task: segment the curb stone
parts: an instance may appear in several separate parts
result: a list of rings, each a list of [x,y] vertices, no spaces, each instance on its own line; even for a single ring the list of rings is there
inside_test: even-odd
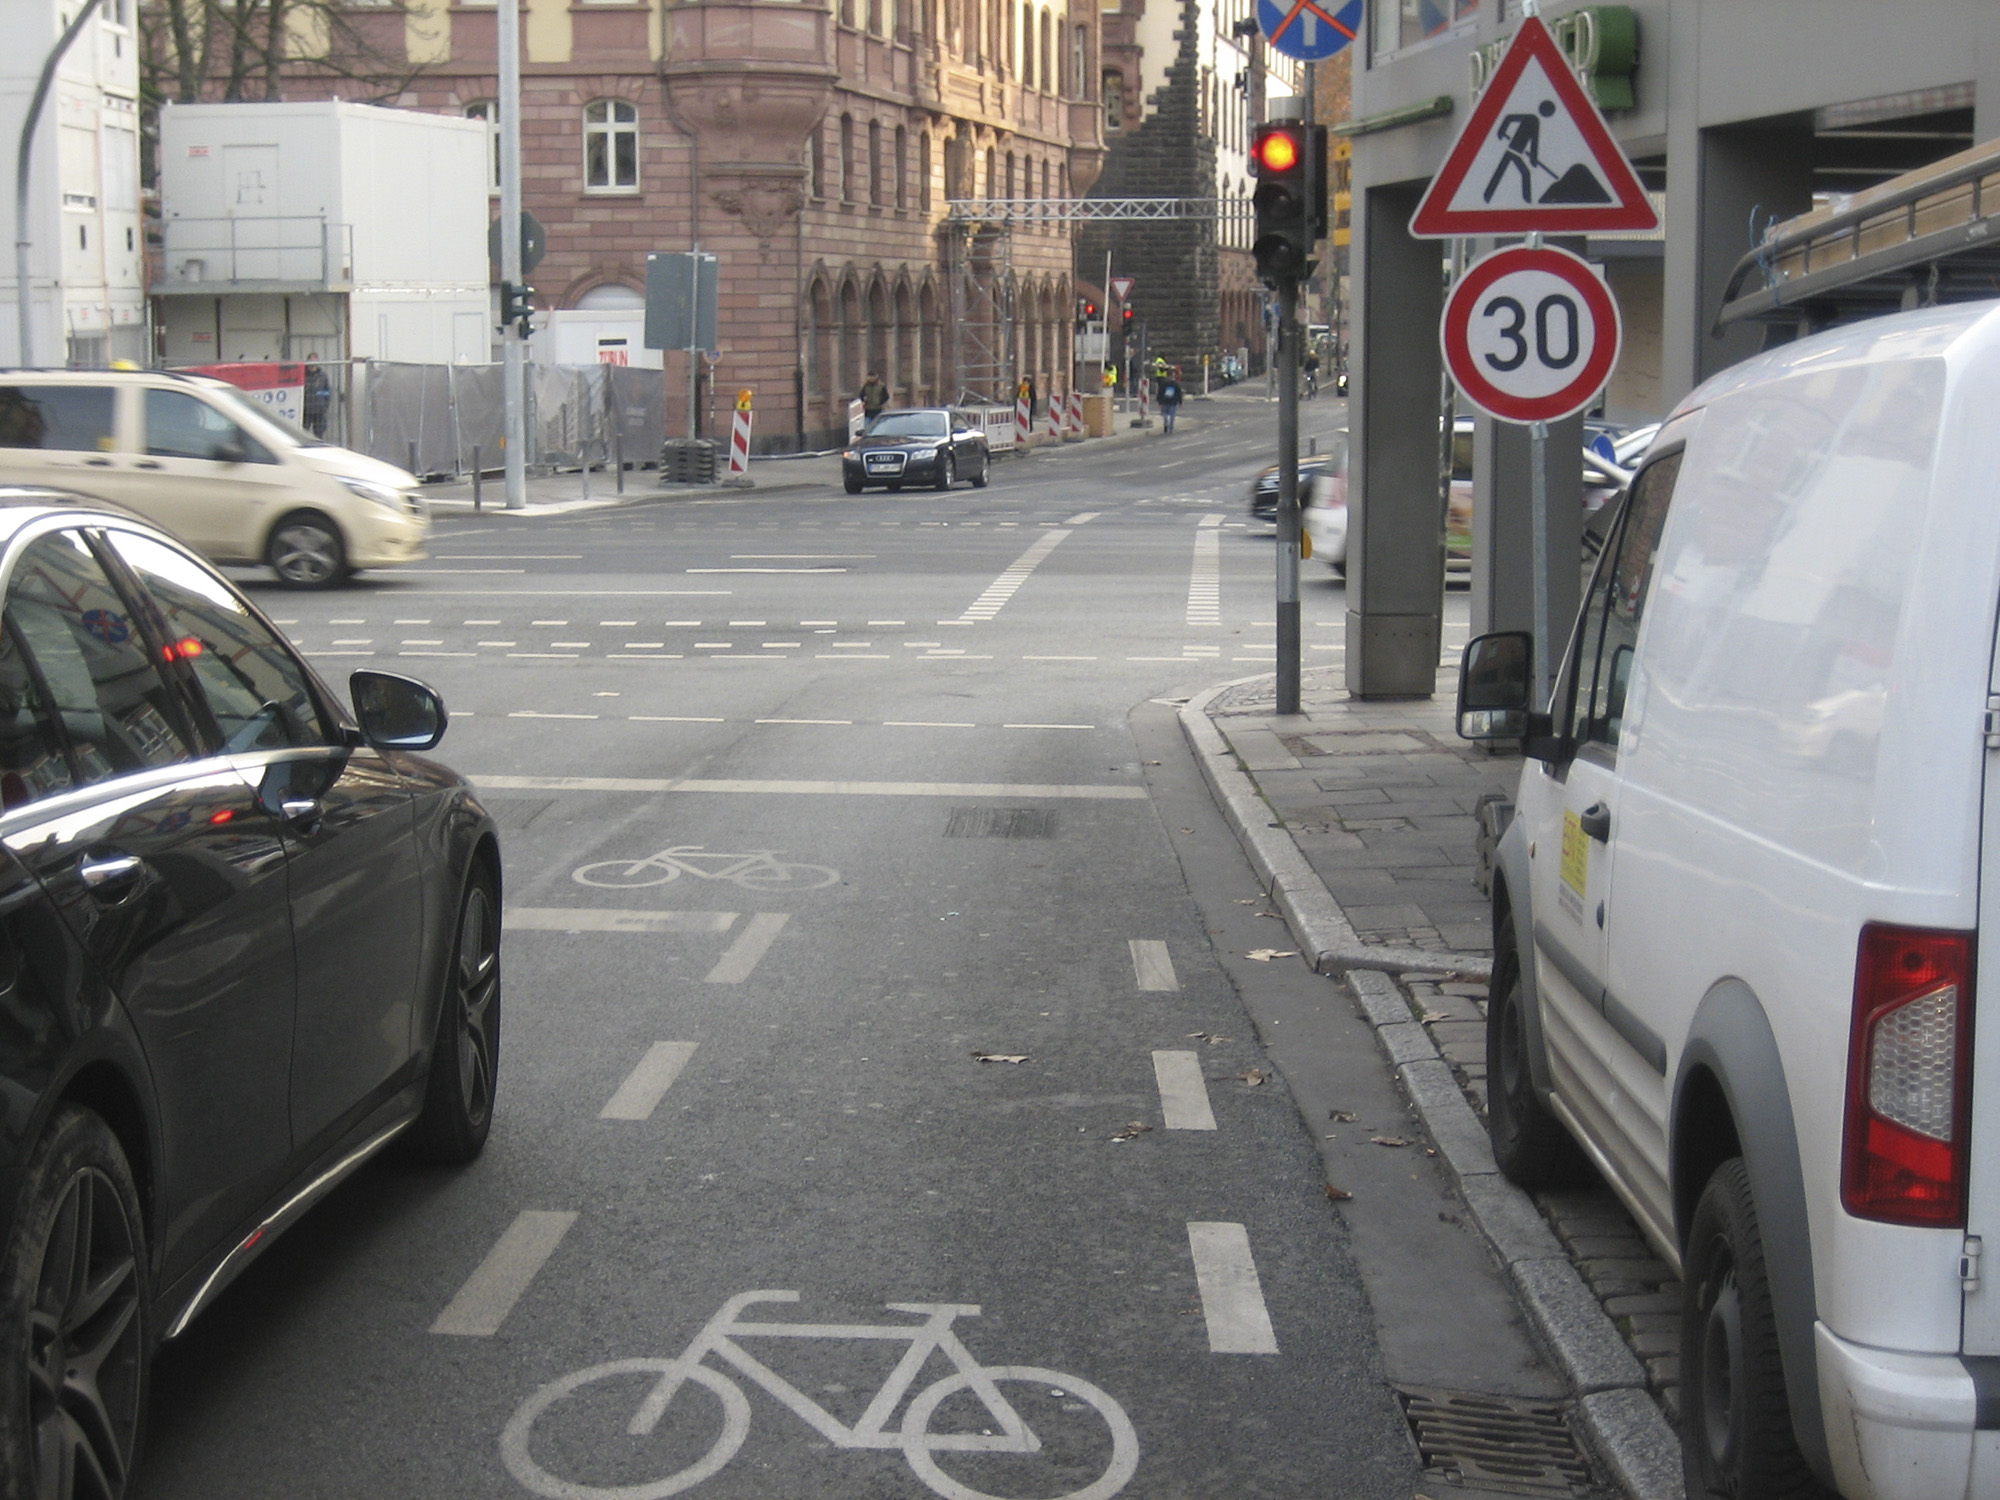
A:
[[[1685,1500],[1678,1439],[1647,1387],[1646,1372],[1553,1234],[1534,1200],[1499,1174],[1484,1130],[1427,1030],[1419,1023],[1390,974],[1450,972],[1490,980],[1491,962],[1481,958],[1361,944],[1345,914],[1237,761],[1206,709],[1218,695],[1247,677],[1193,696],[1180,711],[1181,726],[1213,795],[1300,949],[1314,956],[1314,970],[1342,982],[1368,1020],[1478,1228],[1502,1264],[1530,1326],[1572,1386],[1574,1423],[1629,1500]]]

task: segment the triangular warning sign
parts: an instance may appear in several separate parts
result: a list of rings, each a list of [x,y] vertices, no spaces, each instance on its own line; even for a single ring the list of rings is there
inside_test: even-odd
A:
[[[1632,168],[1545,25],[1533,16],[1525,19],[1412,218],[1409,232],[1416,237],[1440,238],[1542,233],[1581,233],[1656,229],[1659,220]]]

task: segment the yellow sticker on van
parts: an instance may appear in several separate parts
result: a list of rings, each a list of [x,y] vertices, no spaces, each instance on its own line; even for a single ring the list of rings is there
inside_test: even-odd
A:
[[[1563,883],[1574,891],[1579,898],[1586,894],[1591,841],[1582,828],[1578,813],[1565,808],[1561,849],[1560,876]]]

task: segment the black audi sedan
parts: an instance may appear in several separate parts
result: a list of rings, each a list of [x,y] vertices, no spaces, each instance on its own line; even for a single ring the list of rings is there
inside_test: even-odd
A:
[[[938,490],[949,490],[960,478],[969,479],[974,488],[984,488],[989,481],[990,455],[984,434],[967,414],[943,408],[894,409],[877,414],[861,437],[842,454],[845,492],[855,494],[870,485],[882,485],[893,491],[908,485],[928,485]]]
[[[0,489],[0,1273],[0,1491],[66,1499],[124,1494],[145,1403],[150,1359],[316,1200],[392,1142],[433,1163],[466,1163],[480,1152],[492,1123],[500,1015],[500,859],[494,823],[462,778],[423,756],[445,733],[446,707],[428,686],[386,671],[353,672],[351,714],[264,616],[196,554],[138,518],[57,492]]]

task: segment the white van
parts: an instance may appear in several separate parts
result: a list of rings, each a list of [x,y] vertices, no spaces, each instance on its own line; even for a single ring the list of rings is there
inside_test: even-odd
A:
[[[1518,633],[1473,641],[1461,669],[1460,732],[1473,739],[1521,738],[1528,758],[1494,872],[1495,969],[1488,1025],[1489,1129],[1501,1168],[1523,1186],[1552,1184],[1589,1158],[1684,1281],[1681,1418],[1689,1495],[1758,1500],[1832,1486],[1851,1500],[2000,1497],[2000,964],[1986,980],[1977,952],[1989,909],[2000,933],[2000,304],[1983,302],[1889,316],[1797,342],[1731,369],[1687,397],[1653,442],[1596,567],[1543,714],[1529,704],[1530,642]]]
[[[419,561],[426,556],[429,516],[413,476],[389,464],[316,440],[224,381],[201,376],[139,370],[0,370],[0,481],[73,490],[116,502],[168,529],[217,563],[268,564],[289,587],[314,588],[336,584],[354,570]]]

